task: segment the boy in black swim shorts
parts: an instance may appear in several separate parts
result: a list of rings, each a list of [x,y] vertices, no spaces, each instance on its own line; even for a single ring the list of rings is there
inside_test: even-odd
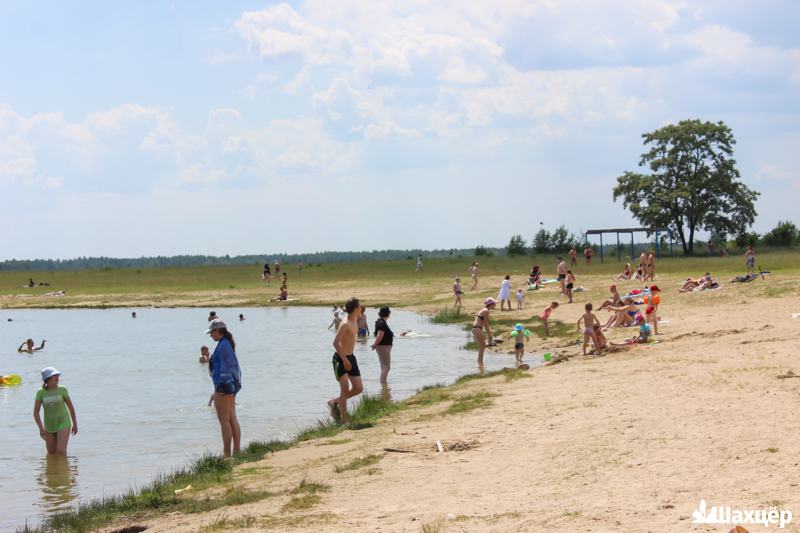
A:
[[[340,395],[328,401],[328,406],[332,417],[342,424],[347,424],[347,400],[358,395],[363,391],[363,387],[360,372],[356,358],[353,354],[355,346],[358,326],[358,320],[362,312],[359,300],[352,297],[345,305],[347,316],[346,322],[342,323],[333,341],[335,352],[332,358],[332,363],[335,376],[340,386]]]

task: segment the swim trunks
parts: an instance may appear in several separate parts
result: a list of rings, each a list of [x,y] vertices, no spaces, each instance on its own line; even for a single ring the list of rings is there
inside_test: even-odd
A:
[[[237,394],[241,388],[241,384],[235,380],[223,383],[215,387],[215,392],[221,394],[226,395]]]
[[[346,356],[351,365],[350,371],[346,370],[341,357],[338,353],[334,353],[332,360],[333,369],[336,381],[338,381],[343,375],[348,374],[352,377],[360,377],[360,370],[355,356],[351,354]]]
[[[560,274],[559,273],[558,278],[559,281],[564,279],[566,278],[566,274]]]
[[[524,345],[522,342],[517,342],[519,343],[515,343],[515,350],[518,350],[523,349]]]
[[[568,283],[567,285],[566,283],[566,288],[569,289],[573,289],[574,285],[573,283]]]
[[[368,329],[366,328],[359,328],[357,333],[359,337],[366,337],[368,334]]]

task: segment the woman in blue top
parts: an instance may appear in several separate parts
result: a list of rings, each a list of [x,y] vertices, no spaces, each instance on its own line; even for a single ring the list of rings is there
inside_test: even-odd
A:
[[[241,372],[235,350],[235,342],[225,323],[219,319],[214,319],[206,331],[217,344],[209,362],[209,370],[214,386],[214,403],[221,428],[224,452],[224,456],[229,457],[232,451],[237,455],[240,451],[241,430],[236,416],[235,403],[236,395],[241,388]]]

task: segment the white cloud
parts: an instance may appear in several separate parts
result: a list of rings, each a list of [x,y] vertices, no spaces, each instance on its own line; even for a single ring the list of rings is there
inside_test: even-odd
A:
[[[242,59],[238,54],[222,52],[216,52],[209,56],[208,60],[209,64],[214,65],[224,65],[238,62]]]

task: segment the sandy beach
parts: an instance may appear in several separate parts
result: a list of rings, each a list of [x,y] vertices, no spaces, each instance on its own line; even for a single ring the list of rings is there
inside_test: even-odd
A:
[[[800,321],[789,316],[800,311],[795,285],[798,276],[784,276],[779,280],[727,286],[718,291],[678,294],[675,279],[658,279],[664,292],[659,342],[597,357],[580,357],[579,346],[557,341],[536,340],[528,350],[538,352],[548,348],[571,359],[555,365],[531,369],[520,379],[508,380],[502,376],[470,381],[449,389],[442,401],[406,408],[386,418],[373,428],[344,432],[332,438],[313,440],[239,468],[233,484],[184,497],[213,497],[227,490],[265,490],[271,495],[256,502],[195,514],[173,513],[158,517],[131,517],[105,530],[112,531],[126,525],[143,525],[148,531],[253,530],[354,531],[727,531],[733,526],[692,524],[692,513],[701,501],[741,509],[784,508],[800,515],[800,490],[797,485],[800,422],[794,414],[800,379],[777,377],[800,372],[795,353],[800,339]],[[586,300],[599,302],[605,293],[593,288],[559,310],[558,319],[576,321]],[[445,412],[458,398],[477,396],[485,406],[455,415]],[[300,497],[296,488],[303,481],[320,484],[318,492]],[[620,341],[631,332],[611,330],[610,340]],[[512,358],[504,348],[489,356]],[[541,297],[546,300],[558,291],[549,291]],[[437,439],[446,451],[437,452]]]

